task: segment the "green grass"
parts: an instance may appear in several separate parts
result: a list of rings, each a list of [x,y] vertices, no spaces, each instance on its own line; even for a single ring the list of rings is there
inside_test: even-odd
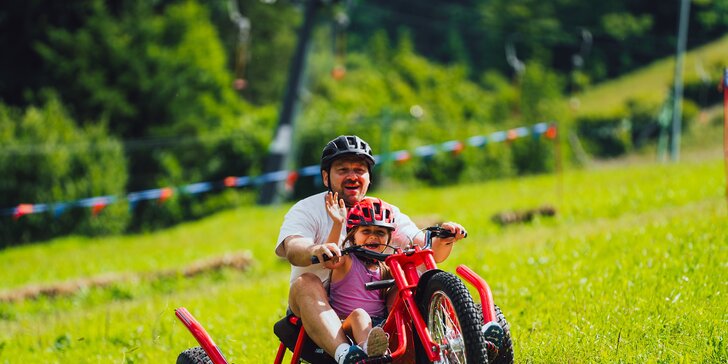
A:
[[[395,203],[417,220],[440,219],[460,221],[468,228],[469,237],[458,243],[451,257],[440,267],[452,271],[457,264],[467,264],[487,280],[510,323],[518,362],[726,362],[728,329],[728,234],[723,165],[718,154],[709,151],[695,159],[687,154],[681,163],[661,165],[640,161],[600,165],[591,170],[565,172],[562,176],[542,176],[433,189],[418,189],[382,192],[376,194]],[[187,266],[194,261],[234,251],[250,251],[257,262],[246,272],[224,270],[190,278],[172,277],[154,281],[127,281],[102,289],[89,289],[72,296],[0,304],[0,362],[87,363],[144,363],[173,362],[180,351],[197,344],[172,314],[175,307],[185,306],[199,319],[233,363],[271,363],[277,346],[271,327],[286,309],[288,265],[275,257],[272,249],[282,217],[289,205],[273,208],[244,207],[154,234],[100,239],[64,238],[44,244],[0,250],[0,263],[7,274],[0,275],[0,287],[6,291],[29,283],[46,284],[115,272],[136,273]],[[556,218],[539,218],[529,224],[501,228],[490,221],[491,214],[505,210],[530,208],[550,203],[558,209]]]
[[[38,244],[0,251],[0,261],[6,262],[14,274],[0,275],[0,290],[6,290],[29,284],[39,284],[76,279],[81,277],[112,273],[142,273],[187,266],[196,261],[232,252],[251,250],[259,257],[265,257],[260,240],[267,242],[277,233],[276,223],[282,222],[285,207],[273,208],[245,207],[219,214],[213,219],[207,219],[178,226],[163,233],[114,237],[99,239],[75,237],[61,238],[50,244]]]

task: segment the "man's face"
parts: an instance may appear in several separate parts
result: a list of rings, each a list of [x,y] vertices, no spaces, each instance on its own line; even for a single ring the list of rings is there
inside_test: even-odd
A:
[[[342,158],[334,161],[331,166],[330,170],[330,174],[326,171],[322,171],[323,182],[325,186],[330,188],[334,192],[338,192],[339,198],[343,199],[347,207],[351,207],[365,197],[370,183],[370,177],[368,165],[362,158],[353,157],[351,158]]]

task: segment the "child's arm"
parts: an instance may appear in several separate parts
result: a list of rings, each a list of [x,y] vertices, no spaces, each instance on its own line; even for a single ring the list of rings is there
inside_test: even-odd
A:
[[[454,233],[456,236],[449,238],[434,238],[432,242],[432,248],[435,261],[439,263],[447,259],[451,252],[455,242],[465,237],[467,233],[466,232],[462,225],[452,222],[447,222],[440,225],[444,228]]]

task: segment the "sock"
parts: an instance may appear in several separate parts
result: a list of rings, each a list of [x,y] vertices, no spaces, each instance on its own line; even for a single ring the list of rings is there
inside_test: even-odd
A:
[[[335,353],[335,357],[336,361],[340,364],[343,364],[345,358],[351,346],[349,344],[343,343],[336,348]]]
[[[359,345],[365,353],[367,353],[368,341],[369,340],[365,340],[364,342]]]

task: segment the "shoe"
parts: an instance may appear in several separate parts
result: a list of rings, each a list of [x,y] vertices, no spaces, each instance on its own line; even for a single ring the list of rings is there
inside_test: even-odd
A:
[[[488,354],[489,361],[493,361],[498,355],[499,349],[501,348],[504,336],[504,331],[498,323],[494,322],[490,322],[482,326],[481,330],[486,341],[486,346]]]
[[[380,327],[375,327],[369,332],[366,344],[366,352],[369,357],[378,357],[383,356],[387,352],[389,344],[389,337],[387,333]]]
[[[343,363],[346,364],[355,364],[368,357],[366,353],[362,349],[362,348],[357,345],[352,345],[349,349],[348,353],[345,355]]]
[[[504,336],[504,331],[501,327],[497,322],[490,322],[483,325],[481,330],[486,340],[494,344],[499,348],[501,347]]]

